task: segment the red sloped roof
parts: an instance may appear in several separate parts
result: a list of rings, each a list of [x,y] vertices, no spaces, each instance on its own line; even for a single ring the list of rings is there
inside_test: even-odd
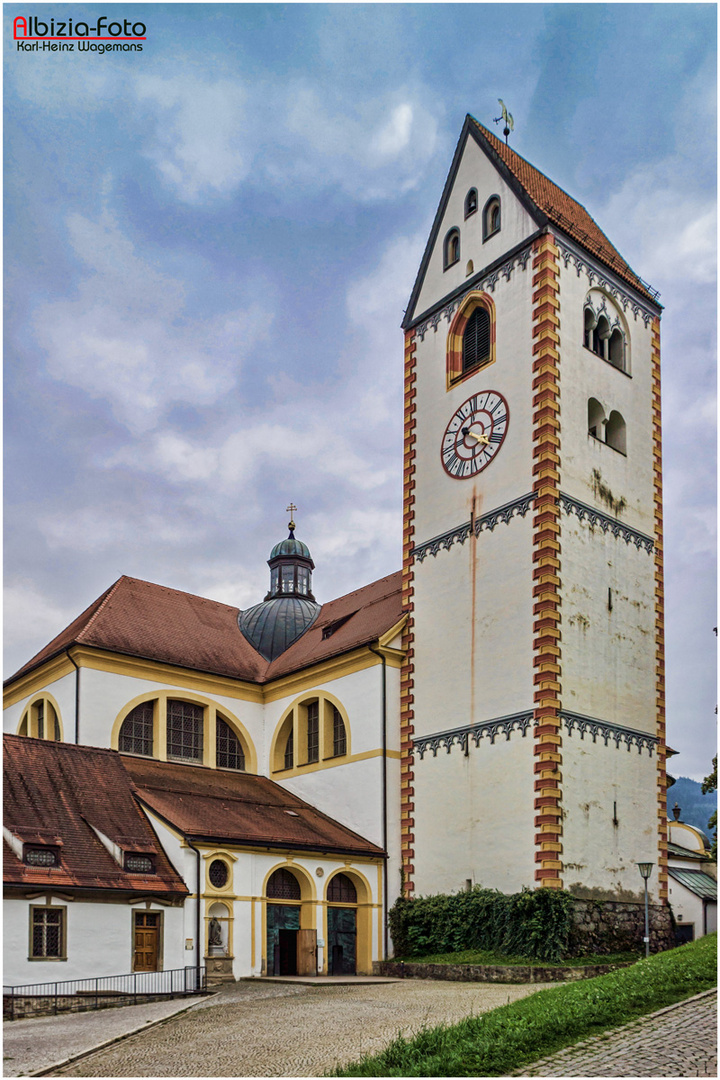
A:
[[[3,773],[3,810],[5,827],[23,843],[42,843],[60,846],[60,867],[26,866],[6,843],[4,851],[4,879],[6,883],[59,888],[116,889],[138,893],[187,894],[186,887],[165,854],[133,794],[132,784],[118,752],[5,734]],[[119,865],[95,833],[96,828],[123,850],[154,855],[155,874],[128,873]]]
[[[588,251],[608,266],[644,296],[656,303],[657,298],[626,262],[584,207],[473,117],[469,117],[475,133],[504,164],[540,211]]]
[[[287,847],[339,853],[382,856],[382,849],[339,823],[268,778],[239,772],[209,770],[199,766],[169,763],[123,755],[124,765],[134,782],[138,797],[151,809],[186,835],[213,841]]]
[[[124,575],[64,630],[5,682],[5,686],[75,644],[90,646],[135,657],[153,660],[208,673],[261,683],[376,639],[400,619],[401,576],[398,572],[323,606],[313,628],[270,664],[251,646],[237,625],[238,608]],[[323,642],[320,628],[348,613],[356,612],[343,628]]]
[[[270,664],[267,671],[267,680],[272,679],[348,651],[375,639],[395,625],[402,618],[401,572],[399,571],[323,605],[316,621],[300,638]],[[343,619],[343,623],[327,637],[322,636]]]

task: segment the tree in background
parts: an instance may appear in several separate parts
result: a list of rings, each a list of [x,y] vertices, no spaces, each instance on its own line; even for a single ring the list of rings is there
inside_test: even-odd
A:
[[[717,754],[713,759],[713,771],[703,779],[701,790],[703,794],[711,793],[717,790]],[[711,855],[717,860],[717,810],[712,815],[708,822],[708,828],[715,830],[712,839]]]

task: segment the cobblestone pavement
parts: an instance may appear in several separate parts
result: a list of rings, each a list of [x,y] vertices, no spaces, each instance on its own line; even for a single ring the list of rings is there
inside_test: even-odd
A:
[[[52,1075],[91,1076],[192,1076],[196,1077],[295,1076],[320,1076],[337,1065],[352,1061],[366,1053],[379,1051],[401,1032],[405,1035],[442,1022],[454,1022],[470,1014],[484,1012],[554,984],[510,985],[405,980],[394,984],[314,987],[280,984],[239,983],[177,1017],[88,1057]]]
[[[547,1058],[535,1062],[515,1074],[524,1076],[585,1077],[702,1077],[717,1076],[717,992],[713,990],[657,1012],[606,1034],[592,1038]]]

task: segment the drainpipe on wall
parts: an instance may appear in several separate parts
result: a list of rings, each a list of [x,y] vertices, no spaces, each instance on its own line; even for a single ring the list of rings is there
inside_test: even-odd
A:
[[[388,952],[388,835],[387,812],[387,699],[386,672],[386,657],[381,651],[369,646],[371,652],[379,656],[382,662],[382,831],[382,841],[385,854],[383,873],[383,925],[384,929],[383,952],[383,960],[387,960]]]
[[[201,918],[200,914],[201,896],[201,853],[189,837],[185,837],[188,846],[196,852],[196,882],[197,886],[196,913],[196,933],[195,937],[196,967],[196,990],[200,989],[200,978],[201,928]]]
[[[80,698],[79,667],[72,657],[69,650],[66,650],[66,655],[75,668],[76,672],[75,699],[75,744],[79,744],[79,714]]]

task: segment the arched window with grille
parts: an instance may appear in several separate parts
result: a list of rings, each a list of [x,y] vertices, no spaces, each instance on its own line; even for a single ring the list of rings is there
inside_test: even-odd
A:
[[[203,761],[203,742],[204,710],[202,706],[191,702],[168,699],[167,704],[167,752],[168,758],[190,761]]]
[[[327,891],[327,902],[336,903],[353,904],[357,903],[357,892],[355,886],[349,877],[346,874],[340,873],[334,876],[328,884]]]
[[[218,714],[216,720],[216,767],[245,771],[246,763],[244,750],[241,741],[228,723]]]
[[[266,894],[269,899],[301,900],[301,892],[300,883],[293,873],[285,868],[280,868],[273,873],[268,880]]]
[[[448,232],[445,238],[443,252],[443,261],[445,270],[459,261],[460,255],[460,231],[455,227]]]
[[[333,705],[333,757],[345,755],[347,751],[347,739],[345,725],[342,716],[337,708]]]
[[[154,701],[146,701],[136,706],[127,716],[123,722],[119,735],[118,748],[121,752],[153,757]]]

